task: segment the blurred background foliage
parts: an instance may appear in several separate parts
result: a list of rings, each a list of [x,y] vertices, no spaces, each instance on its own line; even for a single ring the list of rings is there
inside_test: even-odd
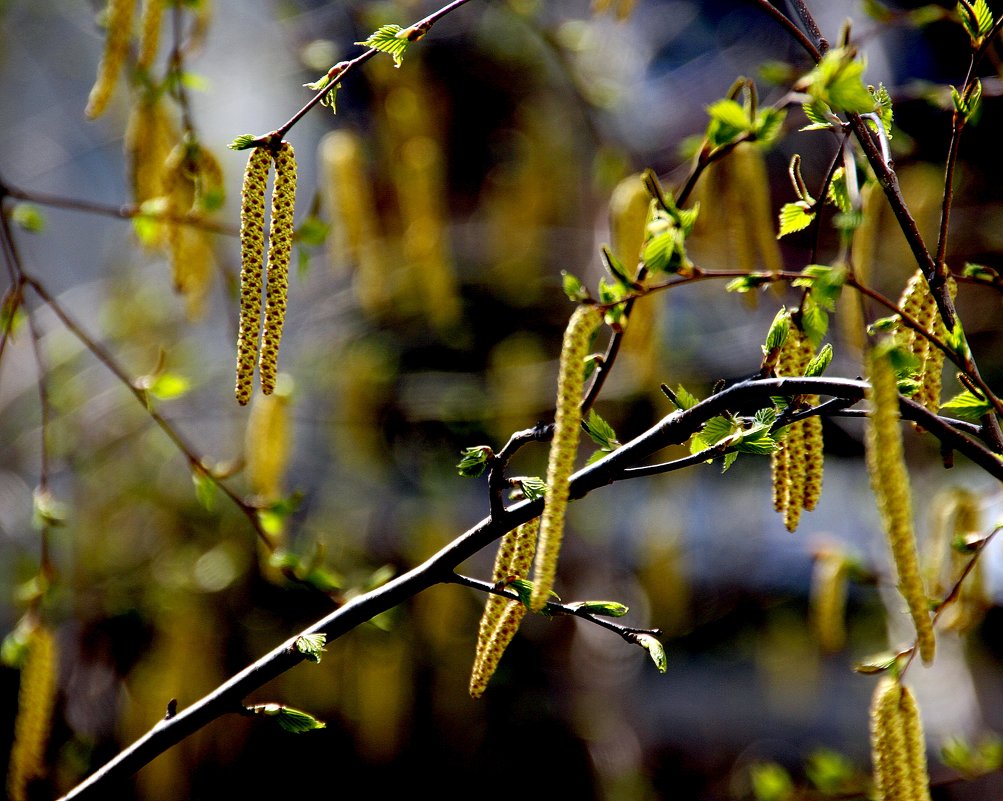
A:
[[[558,344],[571,307],[560,290],[562,269],[596,284],[600,244],[610,240],[609,207],[631,202],[620,181],[650,165],[670,187],[686,175],[685,140],[706,128],[706,110],[741,74],[755,78],[764,103],[780,99],[807,59],[753,3],[640,0],[594,14],[584,0],[475,1],[445,19],[394,68],[390,58],[374,59],[343,84],[334,114],[318,108],[289,134],[299,159],[298,246],[281,359],[290,450],[280,485],[255,486],[244,444],[260,442],[260,420],[232,400],[239,186],[246,155],[224,149],[236,135],[276,128],[310,97],[303,88],[383,22],[409,23],[436,8],[428,2],[202,1],[185,9],[186,26],[205,15],[204,41],[185,55],[191,126],[222,167],[225,202],[182,263],[200,270],[180,276],[158,235],[117,217],[44,206],[44,230],[16,235],[23,264],[132,376],[169,377],[154,404],[239,495],[277,502],[267,520],[270,555],[239,508],[202,481],[127,389],[43,305],[33,302],[50,392],[48,484],[66,519],[48,530],[52,576],[39,596],[39,532],[31,518],[40,469],[37,369],[26,334],[9,343],[0,371],[0,625],[13,633],[29,608],[57,637],[58,695],[39,799],[67,789],[157,722],[172,697],[183,707],[345,598],[421,561],[487,513],[485,484],[456,475],[459,450],[477,444],[503,445],[509,434],[551,416]],[[285,793],[305,781],[387,795],[427,790],[444,799],[523,786],[541,773],[559,777],[563,797],[615,799],[783,797],[786,775],[833,789],[868,768],[866,707],[874,682],[851,672],[852,663],[905,640],[894,600],[886,612],[887,562],[862,462],[861,427],[849,421],[826,421],[827,474],[821,503],[791,536],[770,507],[768,460],[746,456],[724,477],[715,465],[616,486],[573,505],[558,588],[565,599],[612,597],[631,605],[631,622],[664,629],[669,674],[659,677],[644,654],[603,631],[568,620],[528,619],[481,702],[466,695],[481,597],[458,587],[436,587],[331,645],[320,664],[296,668],[250,701],[296,705],[327,721],[327,729],[293,737],[259,720],[228,716],[158,758],[117,798],[172,799]],[[104,117],[89,123],[82,114],[104,41],[96,3],[4,3],[0,35],[2,178],[11,187],[116,206],[145,200],[127,127],[145,102],[161,133],[138,140],[165,159],[185,125],[169,95],[153,103],[141,84],[119,86]],[[658,382],[705,394],[715,382],[756,372],[764,334],[786,291],[739,297],[708,281],[644,301],[598,408],[625,441],[671,410]],[[879,22],[854,1],[814,8],[830,40],[846,15],[869,60],[865,80],[886,83],[896,103],[895,159],[906,196],[929,242],[936,232],[950,119],[946,84],[963,80],[967,39],[947,7],[910,14],[901,3]],[[708,172],[696,193],[704,208],[688,252],[704,268],[800,269],[810,256],[808,235],[775,240],[775,209],[792,198],[785,165],[798,151],[810,184],[820,183],[835,143],[827,134],[800,134],[796,110],[773,151],[743,150]],[[934,668],[913,673],[933,752],[948,735],[976,738],[1002,726],[998,548],[985,555],[984,614],[965,638],[948,639]],[[1000,266],[999,78],[987,76],[983,116],[964,136],[949,260]],[[932,529],[928,500],[949,485],[974,492],[986,528],[999,508],[998,487],[962,462],[945,474],[933,442],[907,433],[921,536]],[[845,638],[826,654],[811,627],[812,577],[818,553],[849,553],[871,580],[850,583]],[[998,296],[961,287],[965,329],[991,386],[1003,380]],[[887,211],[874,230],[873,285],[894,298],[916,266]],[[0,753],[11,749],[19,679],[14,635],[0,678]],[[987,798],[1003,792],[998,774],[957,785],[954,772],[934,763],[937,798]],[[833,374],[859,375],[859,341],[835,325]],[[531,445],[512,463],[512,474],[542,474],[547,449]],[[169,13],[152,75],[163,74],[172,34]],[[834,253],[837,235],[824,225],[818,260]],[[486,577],[489,553],[465,568]]]

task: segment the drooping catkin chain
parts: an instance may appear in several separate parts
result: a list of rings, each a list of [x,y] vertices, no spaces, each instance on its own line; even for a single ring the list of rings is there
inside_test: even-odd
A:
[[[137,67],[145,71],[149,70],[152,66],[157,54],[164,6],[164,0],[143,0],[140,22],[140,34],[137,58]]]
[[[906,601],[916,629],[919,652],[924,663],[931,663],[935,654],[935,638],[928,600],[920,571],[913,521],[908,473],[905,466],[900,427],[899,399],[896,376],[887,355],[872,350],[868,356],[868,370],[871,386],[869,394],[872,408],[868,420],[865,440],[867,465],[871,486],[876,498],[897,575],[899,591]]]
[[[879,801],[929,801],[930,797],[925,744],[920,713],[914,697],[910,690],[893,677],[883,677],[875,689],[870,710],[870,724],[872,756],[876,797]]]
[[[259,147],[252,152],[245,170],[242,192],[240,241],[241,245],[240,310],[237,351],[236,398],[241,405],[245,405],[250,401],[255,364],[257,360],[260,331],[263,278],[264,232],[264,207],[267,178],[272,159],[268,149]]]
[[[771,455],[773,505],[776,511],[783,514],[786,528],[793,533],[797,529],[802,511],[814,509],[820,496],[823,470],[823,449],[821,420],[816,415],[791,424],[776,450]],[[801,376],[812,359],[813,349],[808,338],[792,323],[777,358],[776,369],[777,376]],[[806,405],[818,404],[818,396],[811,395],[801,399]]]
[[[95,119],[104,112],[113,93],[125,63],[132,34],[132,26],[136,0],[109,0],[105,12],[106,35],[104,52],[98,67],[97,76],[88,98],[85,114],[89,119]]]
[[[489,594],[480,620],[476,650],[469,687],[470,696],[476,698],[482,695],[508,644],[516,632],[526,609],[520,602],[507,599],[499,595]],[[493,583],[505,582],[511,579],[523,579],[527,577],[536,547],[540,521],[539,517],[504,535],[497,551],[492,578]]]
[[[289,268],[293,243],[294,229],[293,217],[297,177],[295,156],[292,146],[284,141],[274,155],[276,174],[272,195],[267,268],[267,295],[259,367],[262,392],[267,395],[274,390],[278,367],[278,354],[287,302]]]
[[[530,603],[532,611],[540,611],[549,599],[556,575],[556,567],[562,539],[571,478],[581,430],[581,399],[584,382],[584,362],[591,339],[601,320],[600,314],[592,306],[580,305],[572,315],[564,335],[560,360],[554,430],[549,456],[546,481],[547,489],[533,573],[534,584]]]
[[[943,351],[932,345],[929,339],[911,328],[904,328],[899,335],[899,340],[904,347],[911,352],[918,362],[917,375],[919,386],[914,399],[925,407],[935,412],[939,410],[944,359]],[[935,300],[921,271],[917,270],[909,280],[899,300],[899,305],[903,312],[917,322],[925,332],[941,341],[945,339],[947,332]],[[957,283],[950,277],[948,284],[948,290],[952,298],[957,294]]]
[[[27,644],[27,656],[21,671],[17,716],[7,778],[7,791],[11,801],[25,801],[28,796],[28,786],[31,781],[44,776],[46,743],[52,726],[52,716],[57,686],[57,649],[55,639],[50,629],[40,624],[30,633]]]

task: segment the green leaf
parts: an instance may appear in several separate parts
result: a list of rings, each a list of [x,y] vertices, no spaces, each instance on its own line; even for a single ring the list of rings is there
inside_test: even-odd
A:
[[[207,473],[200,469],[194,469],[191,474],[197,500],[202,507],[211,513],[215,508],[215,502],[218,492],[218,486]]]
[[[715,148],[732,143],[741,136],[753,132],[754,124],[745,108],[735,100],[726,98],[716,101],[707,107],[707,112],[710,118],[706,134],[706,138],[711,146]]]
[[[871,335],[882,333],[888,334],[897,331],[901,323],[900,317],[896,315],[889,316],[877,319],[868,325],[867,331]]]
[[[254,714],[274,718],[280,727],[287,732],[298,733],[325,728],[326,724],[306,712],[279,704],[270,703],[251,707],[250,711]]]
[[[628,288],[633,284],[633,280],[629,277],[625,267],[608,246],[601,247],[601,257],[605,267],[616,281]]]
[[[790,323],[790,317],[785,307],[782,307],[775,316],[770,326],[763,348],[764,354],[773,351],[777,351],[781,349],[785,343],[789,333]]]
[[[685,258],[684,243],[684,237],[679,228],[672,226],[652,236],[645,243],[642,250],[642,260],[649,271],[655,273],[676,273],[683,264]]]
[[[136,384],[137,388],[143,389],[152,396],[160,400],[171,400],[185,395],[191,388],[191,381],[185,376],[167,371],[162,371],[155,375],[143,376],[137,379]]]
[[[1000,282],[1000,273],[992,267],[969,262],[964,265],[962,276],[995,283]]]
[[[852,761],[839,752],[825,748],[819,748],[811,753],[806,761],[805,769],[808,780],[820,791],[825,795],[830,796],[848,794],[855,779],[855,769]]]
[[[963,95],[953,86],[951,88],[951,94],[953,103],[956,111],[961,118],[966,122],[971,121],[974,123],[978,116],[981,109],[982,85],[980,80],[976,79],[970,91]]]
[[[484,472],[490,459],[494,456],[492,449],[487,446],[474,446],[466,448],[463,452],[461,460],[457,465],[459,475],[466,477],[480,477]]]
[[[752,274],[741,276],[729,282],[725,287],[727,292],[745,293],[760,287],[771,283],[771,276],[764,274]]]
[[[570,609],[579,610],[587,613],[599,616],[614,617],[622,617],[628,613],[629,607],[619,602],[602,600],[604,601],[585,601],[569,604]]]
[[[563,291],[569,299],[574,302],[581,302],[591,299],[590,294],[580,279],[566,271],[562,271],[562,279]]]
[[[321,246],[325,243],[330,227],[328,223],[315,214],[311,214],[304,219],[295,231],[295,241],[300,245],[308,247],[317,247]]]
[[[771,762],[753,764],[750,768],[750,777],[753,793],[757,801],[787,801],[793,796],[794,788],[793,782],[787,771],[781,765]]]
[[[779,231],[777,239],[808,227],[814,219],[815,214],[810,204],[804,201],[788,202],[783,205],[779,214]]]
[[[764,148],[772,146],[778,138],[787,115],[786,110],[766,107],[757,114],[754,131],[756,142]]]
[[[877,104],[876,111],[881,121],[884,131],[886,137],[889,141],[893,139],[893,123],[894,117],[893,106],[890,94],[883,83],[879,83],[878,88],[868,87]]]
[[[876,103],[874,98],[862,81],[862,76],[866,66],[863,60],[853,57],[853,52],[846,48],[834,48],[827,51],[819,63],[799,84],[805,86],[809,94],[817,101],[821,101],[836,111],[867,113],[874,111]]]
[[[814,293],[809,293],[805,298],[802,305],[801,328],[814,346],[818,347],[828,330],[829,315],[825,307],[814,299]]]
[[[800,129],[801,131],[810,130],[827,129],[832,127],[832,123],[829,118],[832,113],[831,108],[824,102],[817,100],[813,100],[802,105],[802,109],[811,124]]]
[[[992,412],[993,408],[989,401],[976,395],[969,390],[964,390],[947,401],[940,406],[940,412],[969,422],[978,423],[987,414]]]
[[[973,744],[958,736],[948,738],[942,746],[940,756],[943,763],[969,780],[995,772],[1003,765],[1003,741],[996,733],[989,733],[981,738],[977,744]]]
[[[604,451],[609,452],[618,448],[621,444],[618,440],[614,429],[592,408],[587,419],[583,424],[587,433],[593,441]]]
[[[536,500],[545,496],[547,489],[546,483],[542,478],[534,476],[526,476],[515,479],[518,483],[522,496],[529,500]]]
[[[827,191],[827,201],[837,207],[841,212],[846,213],[850,212],[852,208],[845,171],[842,166],[834,172]]]
[[[805,368],[804,373],[804,377],[819,377],[823,375],[831,362],[833,354],[832,344],[826,343]]]
[[[649,655],[659,672],[663,674],[667,672],[667,657],[663,645],[658,639],[651,635],[640,633],[633,636],[638,645],[648,651]]]
[[[691,452],[696,453],[716,444],[735,433],[737,425],[730,419],[723,416],[716,416],[706,422],[699,433],[694,437],[694,441],[691,447]]]
[[[355,42],[356,44],[387,53],[393,57],[395,67],[399,68],[410,41],[408,37],[410,29],[403,29],[399,26],[394,24],[388,24],[382,26],[374,32],[364,41]]]
[[[957,4],[957,11],[964,26],[970,37],[973,47],[977,47],[981,45],[984,38],[992,29],[994,22],[993,16],[986,0],[977,0],[971,3],[963,0]]]
[[[20,202],[11,208],[10,218],[14,223],[24,230],[32,233],[38,233],[42,232],[45,226],[45,218],[38,206],[30,203]]]
[[[245,134],[235,138],[227,147],[233,150],[243,150],[258,146],[258,138],[251,134]]]
[[[891,671],[897,671],[899,658],[897,653],[882,652],[855,664],[853,668],[856,672],[867,675],[872,675],[879,674]]]
[[[300,636],[296,639],[295,644],[296,649],[308,660],[315,663],[319,663],[321,659],[321,655],[325,648],[327,635],[323,633],[314,633]]]
[[[945,338],[945,344],[959,356],[963,360],[967,360],[970,354],[965,334],[960,319],[957,319],[952,331],[948,332]]]
[[[697,405],[701,400],[684,388],[681,384],[676,387],[674,394],[675,397],[669,399],[681,410],[685,410]]]

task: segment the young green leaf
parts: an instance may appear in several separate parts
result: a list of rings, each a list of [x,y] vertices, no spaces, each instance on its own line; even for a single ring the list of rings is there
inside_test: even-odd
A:
[[[388,24],[382,26],[370,35],[365,41],[356,42],[356,44],[387,53],[393,57],[395,67],[399,68],[410,41],[408,34],[410,29],[403,29],[399,26],[394,24]]]
[[[302,733],[308,731],[325,728],[326,724],[308,713],[294,708],[275,703],[252,706],[249,710],[254,714],[274,718],[280,727],[284,730],[291,733]]]
[[[833,354],[832,344],[826,343],[809,363],[804,371],[805,377],[821,377],[831,362]]]
[[[296,649],[308,660],[315,663],[319,663],[321,659],[321,654],[325,650],[326,638],[326,634],[322,633],[316,633],[299,636],[295,642]]]
[[[490,459],[493,458],[493,452],[491,448],[487,446],[475,446],[464,449],[461,460],[457,465],[459,475],[466,477],[478,477],[482,475],[485,470]]]
[[[788,202],[783,205],[779,214],[779,232],[776,239],[807,228],[814,219],[815,213],[811,205],[805,201]]]
[[[993,407],[986,399],[977,396],[969,390],[964,390],[940,406],[940,412],[950,415],[969,422],[978,423],[984,416],[992,411]]]
[[[590,437],[603,451],[610,452],[621,446],[614,430],[605,419],[600,416],[593,407],[590,411],[588,419],[583,423],[585,430]]]
[[[582,611],[594,615],[610,617],[622,617],[628,613],[629,607],[619,602],[613,601],[584,601],[575,603],[569,604],[569,608]]]
[[[649,655],[659,672],[664,674],[667,670],[667,656],[662,644],[658,639],[651,635],[641,633],[633,636],[638,645],[648,651]]]
[[[251,134],[246,134],[236,137],[227,147],[230,149],[239,151],[256,147],[258,143],[257,137]]]

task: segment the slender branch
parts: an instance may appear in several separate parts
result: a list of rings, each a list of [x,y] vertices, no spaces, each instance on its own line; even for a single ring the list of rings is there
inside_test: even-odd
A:
[[[296,113],[273,133],[257,139],[262,140],[282,140],[291,128],[311,110],[320,103],[332,92],[336,91],[339,83],[358,67],[381,52],[375,48],[370,48],[355,58],[335,64],[328,73],[329,83],[320,90]],[[455,0],[410,26],[407,30],[413,31],[415,40],[425,35],[435,23],[470,0]]]
[[[239,710],[243,698],[304,660],[294,645],[300,635],[324,633],[329,643],[378,614],[439,583],[456,583],[455,569],[500,536],[542,513],[543,499],[515,504],[496,516],[487,517],[418,566],[381,587],[354,598],[256,661],[206,696],[169,719],[164,720],[70,792],[64,799],[107,798],[110,789],[161,753],[222,715]],[[729,409],[756,402],[767,403],[772,395],[818,394],[858,402],[868,391],[868,383],[858,380],[814,378],[774,378],[743,381],[686,409],[672,413],[627,444],[574,474],[571,481],[570,498],[579,499],[599,488],[630,477],[627,470],[669,445],[682,444],[709,419]],[[903,399],[903,416],[914,414],[928,431],[978,464],[997,479],[1003,481],[1003,465],[996,456],[918,405]]]
[[[6,184],[2,184],[3,193],[11,197],[44,206],[122,219],[132,219],[138,217],[147,217],[154,220],[189,226],[235,237],[238,233],[237,228],[192,214],[177,215],[153,214],[133,204],[113,205],[55,195],[23,189]]]
[[[546,604],[543,613],[549,616],[568,616],[580,618],[619,635],[632,644],[637,643],[629,637],[638,633],[659,636],[663,633],[658,629],[624,626],[617,623],[612,619],[589,612],[577,605],[551,601]],[[470,588],[481,592],[494,594],[515,601],[521,600],[516,592],[508,588],[500,588],[490,582],[478,580],[455,572],[449,583]]]

